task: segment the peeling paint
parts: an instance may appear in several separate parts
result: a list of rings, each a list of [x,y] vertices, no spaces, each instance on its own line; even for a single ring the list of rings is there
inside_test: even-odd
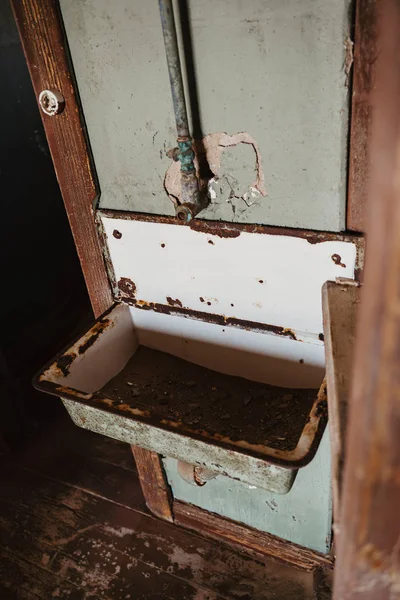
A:
[[[207,195],[212,203],[230,202],[234,213],[236,209],[234,199],[243,201],[243,206],[239,209],[245,210],[262,197],[267,195],[261,155],[256,140],[246,132],[240,132],[232,135],[223,132],[206,135],[201,142],[195,142],[195,149],[196,157],[195,162],[197,174],[199,178],[201,192]],[[224,171],[222,160],[223,151],[228,148],[233,148],[241,144],[246,144],[252,146],[254,153],[254,170],[256,174],[255,180],[248,182],[246,191],[238,196],[237,192],[238,183],[234,176]],[[165,189],[171,201],[176,205],[181,202],[181,176],[179,163],[173,161],[166,173],[164,183]],[[207,179],[201,176],[199,163],[207,163],[207,172],[213,176]]]
[[[256,187],[250,186],[249,191],[245,193],[242,197],[243,200],[247,205],[249,207],[253,204],[254,204],[257,199],[262,195],[261,193]]]
[[[168,297],[168,304],[162,304],[155,302],[150,302],[143,300],[130,299],[125,297],[121,297],[121,301],[129,305],[139,309],[165,314],[178,315],[196,320],[201,320],[210,323],[235,327],[246,330],[267,333],[279,336],[288,337],[299,342],[318,343],[319,336],[313,333],[304,331],[295,331],[290,328],[232,317],[226,316],[222,314],[209,313],[179,306],[176,300]],[[218,299],[212,297],[210,300],[200,297],[200,302],[205,303],[210,307],[212,304],[211,300],[218,304]],[[262,305],[256,307],[261,309]]]
[[[56,367],[65,377],[69,374],[70,370],[70,367],[72,363],[76,357],[76,353],[67,353],[61,356],[60,356],[56,363]]]
[[[83,354],[96,342],[99,337],[104,331],[111,324],[109,319],[101,319],[94,325],[90,331],[90,335],[85,336],[85,337],[78,349],[79,356]]]
[[[172,297],[168,296],[167,295],[166,299],[169,305],[172,306],[177,306],[182,308],[183,307],[182,303],[178,298],[174,299]]]
[[[346,75],[345,83],[345,87],[349,87],[351,71],[354,60],[354,43],[348,35],[344,42],[345,54],[344,67],[345,77]]]
[[[121,293],[122,296],[130,299],[134,299],[135,298],[136,290],[136,286],[134,282],[130,279],[125,277],[122,277],[118,282],[118,288]]]

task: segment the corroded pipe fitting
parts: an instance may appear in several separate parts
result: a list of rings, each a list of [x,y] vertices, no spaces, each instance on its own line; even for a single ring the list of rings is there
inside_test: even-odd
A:
[[[217,477],[218,473],[204,467],[197,466],[186,462],[181,460],[177,460],[177,466],[178,472],[182,479],[191,485],[198,486],[203,486],[209,481]]]
[[[199,213],[204,207],[204,203],[201,199],[198,180],[196,174],[194,162],[195,155],[192,148],[192,139],[189,137],[185,139],[178,140],[178,148],[174,149],[173,154],[173,159],[180,162],[181,176],[181,204],[176,207],[176,215],[179,220],[187,223]]]

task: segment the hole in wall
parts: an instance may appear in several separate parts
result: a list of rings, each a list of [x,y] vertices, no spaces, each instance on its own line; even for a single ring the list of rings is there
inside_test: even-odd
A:
[[[206,210],[213,215],[223,212],[225,217],[234,217],[243,213],[259,202],[267,195],[262,164],[262,160],[256,140],[248,133],[242,132],[231,135],[222,132],[207,135],[202,140],[194,142],[196,171],[199,177],[200,192],[208,196],[210,203]],[[181,200],[181,175],[179,162],[172,162],[166,173],[164,183],[165,189],[171,201],[177,206]],[[207,170],[203,171],[202,164],[208,164]]]

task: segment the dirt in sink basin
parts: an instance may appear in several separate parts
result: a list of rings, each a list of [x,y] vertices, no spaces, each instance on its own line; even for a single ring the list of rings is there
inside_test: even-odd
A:
[[[311,408],[317,396],[318,390],[312,389],[293,389],[277,387],[250,381],[240,377],[226,375],[194,364],[168,354],[141,346],[136,352],[122,371],[102,388],[101,392],[117,404],[127,404],[131,407],[149,411],[153,422],[162,420],[179,421],[192,430],[204,430],[212,435],[217,433],[227,437],[234,441],[244,440],[253,444],[261,444],[284,450],[294,449],[308,419]]]

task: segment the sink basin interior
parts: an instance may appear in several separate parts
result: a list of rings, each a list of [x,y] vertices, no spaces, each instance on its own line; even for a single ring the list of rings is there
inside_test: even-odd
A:
[[[203,431],[212,436],[217,435],[228,438],[234,442],[244,440],[251,444],[261,444],[284,450],[294,450],[298,442],[318,393],[318,389],[298,389],[284,388],[250,381],[241,377],[227,375],[199,366],[166,353],[139,346],[123,370],[100,390],[106,398],[112,399],[115,406],[123,406],[143,410],[154,423],[170,422],[182,430],[196,432]]]
[[[306,343],[262,332],[239,330],[176,316],[152,313],[149,321],[146,312],[119,302],[100,318],[91,329],[73,343],[39,374],[36,381],[37,387],[61,397],[121,415],[125,418],[144,423],[149,428],[156,428],[250,454],[292,468],[306,464],[314,455],[326,421],[326,398],[318,392],[324,373],[323,345]]]

